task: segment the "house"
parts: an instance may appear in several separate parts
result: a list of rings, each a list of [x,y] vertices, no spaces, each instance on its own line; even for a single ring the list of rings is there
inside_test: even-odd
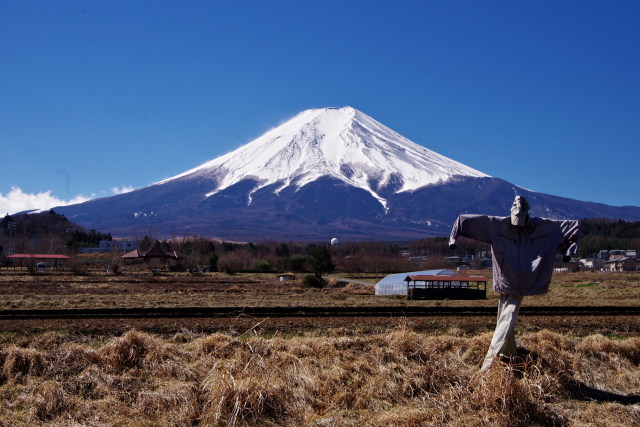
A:
[[[592,258],[586,258],[580,259],[580,265],[585,268],[592,270],[611,271],[635,271],[637,268],[637,263],[639,260],[637,256],[637,250],[633,249],[622,250],[618,249],[612,250],[601,250]]]
[[[172,260],[175,265],[180,258],[175,251],[165,251],[161,248],[160,244],[157,240],[148,251],[141,251],[137,249],[124,254],[121,257],[126,264],[127,260],[132,262],[137,260],[141,260],[147,263],[154,261],[158,261],[155,263],[166,263]]]
[[[607,271],[615,272],[628,271],[637,271],[637,260],[634,258],[628,257],[621,255],[614,255],[611,259],[605,262],[604,269]]]

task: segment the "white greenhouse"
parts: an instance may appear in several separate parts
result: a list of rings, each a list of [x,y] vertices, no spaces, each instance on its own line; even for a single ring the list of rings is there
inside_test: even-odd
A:
[[[380,280],[375,286],[375,295],[407,295],[407,283],[404,279],[410,275],[439,275],[448,276],[457,275],[457,273],[451,270],[445,269],[441,269],[439,270],[434,270],[398,273],[389,275]]]

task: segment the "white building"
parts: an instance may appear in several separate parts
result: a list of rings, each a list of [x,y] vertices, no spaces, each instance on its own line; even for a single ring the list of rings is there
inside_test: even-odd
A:
[[[99,249],[102,251],[113,251],[128,252],[137,249],[139,245],[137,241],[123,240],[114,240],[110,241],[104,240],[99,241]]]
[[[604,267],[606,260],[607,259],[597,258],[583,258],[585,259],[580,259],[580,265],[587,269],[592,270],[600,270]]]
[[[81,249],[80,253],[100,253],[117,252],[121,252],[125,253],[138,249],[139,245],[137,241],[123,240],[101,240],[99,243],[99,247],[95,248],[85,248]]]

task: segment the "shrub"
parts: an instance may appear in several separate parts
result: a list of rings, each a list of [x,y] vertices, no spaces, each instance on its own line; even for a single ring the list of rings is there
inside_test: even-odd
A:
[[[218,265],[219,257],[216,253],[212,253],[209,258],[209,261],[210,271],[217,271]]]
[[[223,271],[229,274],[233,274],[238,272],[244,269],[245,263],[245,259],[240,255],[234,252],[230,252],[220,257],[218,264],[218,268]]]
[[[72,259],[70,265],[70,269],[73,274],[77,276],[88,276],[87,265],[83,260],[78,259]]]
[[[259,260],[255,262],[254,268],[258,271],[271,271],[272,269],[270,263],[266,260]]]
[[[321,289],[322,288],[326,285],[326,281],[324,279],[313,274],[309,274],[311,275],[306,275],[303,280],[303,286],[308,287]]]

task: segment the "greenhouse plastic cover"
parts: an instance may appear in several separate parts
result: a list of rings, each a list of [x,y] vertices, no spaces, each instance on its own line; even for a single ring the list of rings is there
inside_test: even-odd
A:
[[[375,286],[375,295],[407,295],[407,283],[403,280],[410,275],[443,275],[447,276],[452,275],[457,275],[457,273],[451,270],[445,269],[438,270],[421,271],[398,273],[389,275],[380,280]]]

